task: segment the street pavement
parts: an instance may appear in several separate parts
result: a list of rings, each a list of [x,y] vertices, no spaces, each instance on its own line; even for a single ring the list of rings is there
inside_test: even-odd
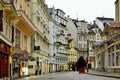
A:
[[[102,72],[91,70],[89,70],[88,74],[92,75],[101,76],[114,78],[119,78],[120,80],[120,73],[116,73],[106,72]]]
[[[87,74],[85,73],[86,74],[83,73],[79,74],[78,72],[74,72],[70,71],[72,72],[59,72],[47,74],[38,76],[32,76],[19,79],[15,79],[18,80],[120,80],[120,78],[116,78],[101,76],[99,76]]]

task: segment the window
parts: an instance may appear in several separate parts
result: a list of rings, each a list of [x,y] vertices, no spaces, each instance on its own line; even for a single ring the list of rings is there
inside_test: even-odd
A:
[[[18,29],[16,29],[15,34],[15,47],[20,48],[20,43],[21,41],[20,40],[20,35],[21,37],[20,32]]]
[[[84,48],[87,48],[87,44],[84,44]]]
[[[116,66],[119,66],[119,56],[120,56],[119,52],[117,53],[116,54]]]
[[[79,44],[79,48],[82,48],[82,44]]]
[[[23,40],[23,47],[26,51],[27,49],[27,36],[24,35]]]
[[[109,64],[108,64],[110,67],[110,55],[108,55]]]
[[[114,53],[112,53],[112,66],[114,66]]]
[[[82,36],[79,36],[79,40],[82,41]]]
[[[99,40],[100,40],[100,36],[98,34],[96,39]]]

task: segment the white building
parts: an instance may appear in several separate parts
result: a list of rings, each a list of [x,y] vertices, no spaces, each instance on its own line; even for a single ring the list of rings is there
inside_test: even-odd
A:
[[[78,30],[77,33],[77,41],[78,45],[79,53],[78,57],[83,56],[85,60],[86,59],[87,61],[87,45],[88,33],[87,22],[83,20],[76,22],[77,30]]]
[[[77,47],[77,27],[75,23],[75,22],[79,20],[74,20],[69,17],[71,16],[68,16],[67,19],[68,23],[67,21],[67,28],[69,32],[70,32],[72,37],[75,42],[75,46]]]
[[[88,31],[89,41],[88,43],[89,47],[89,61],[88,61],[92,69],[93,68],[96,66],[94,65],[95,59],[95,55],[93,47],[93,45],[97,45],[104,41],[105,39],[105,37],[102,31],[98,26],[94,20],[94,22],[91,26],[91,24],[88,24],[88,28],[89,32]]]
[[[67,20],[68,20],[67,27],[71,34],[73,39],[74,39],[75,43],[76,43],[76,47],[77,47],[79,51],[78,52],[78,59],[79,57],[79,56],[83,56],[85,60],[87,56],[87,39],[88,37],[87,32],[88,34],[87,22],[83,20],[72,19],[68,17]]]
[[[47,5],[46,5],[44,0],[31,0],[31,19],[34,25],[35,25],[36,31],[34,35],[32,35],[32,44],[31,42],[32,47],[30,48],[32,48],[31,52],[32,50],[31,60],[29,63],[29,74],[36,74],[36,75],[40,74],[44,74],[49,72],[49,32],[50,34],[49,25],[49,19],[50,17],[48,11]]]
[[[51,14],[50,28],[51,28],[50,30],[52,31],[50,37],[51,35],[50,45],[51,43],[50,48],[50,54],[51,60],[50,58],[51,63],[50,61],[50,67],[51,65],[50,69],[51,73],[53,71],[60,71],[67,70],[67,63],[68,55],[67,51],[68,43],[68,36],[67,38],[68,30],[66,28],[67,21],[65,17],[65,13],[61,10],[60,9],[56,9],[54,7],[52,8],[49,9],[50,16]]]
[[[101,30],[103,31],[104,27],[104,23],[107,22],[115,21],[114,20],[114,18],[110,18],[102,17],[97,17],[95,21],[96,21],[96,23]]]

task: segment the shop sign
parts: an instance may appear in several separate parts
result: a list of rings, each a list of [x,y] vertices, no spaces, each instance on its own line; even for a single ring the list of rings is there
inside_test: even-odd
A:
[[[34,46],[34,52],[36,50],[40,50],[40,46]]]

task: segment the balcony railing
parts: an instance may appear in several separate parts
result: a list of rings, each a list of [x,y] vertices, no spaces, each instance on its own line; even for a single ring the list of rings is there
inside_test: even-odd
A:
[[[63,57],[67,58],[68,56],[69,55],[58,53],[54,56],[59,57]]]
[[[60,23],[60,25],[65,27],[67,26],[62,23]]]
[[[85,31],[78,31],[78,34],[87,34],[87,32]]]
[[[9,4],[13,3],[13,0],[3,0],[4,3]]]

